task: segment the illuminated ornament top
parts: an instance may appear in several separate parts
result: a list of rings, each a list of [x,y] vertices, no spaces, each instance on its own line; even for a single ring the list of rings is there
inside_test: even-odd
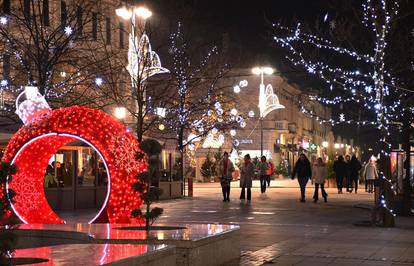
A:
[[[157,53],[152,50],[150,42],[148,36],[143,33],[138,43],[138,37],[134,35],[135,30],[133,29],[129,36],[128,64],[127,69],[131,76],[134,85],[140,85],[136,84],[140,79],[140,82],[143,82],[150,77],[157,74],[169,73],[169,70],[161,66],[161,61]]]
[[[16,113],[25,125],[30,124],[35,116],[37,114],[49,111],[51,110],[49,106],[44,97],[39,92],[37,87],[31,86],[26,86],[24,91],[17,97],[16,102]],[[19,103],[20,100],[23,95],[27,99]]]
[[[212,148],[217,149],[221,147],[224,143],[224,137],[221,135],[217,136],[213,136],[215,135],[211,133],[209,134],[208,134],[202,145],[203,148]]]
[[[273,88],[271,84],[267,84],[266,90],[264,84],[260,85],[259,105],[260,113],[260,117],[262,118],[266,117],[269,113],[277,109],[283,109],[286,107],[282,105],[281,105],[278,98],[276,94],[274,94]]]

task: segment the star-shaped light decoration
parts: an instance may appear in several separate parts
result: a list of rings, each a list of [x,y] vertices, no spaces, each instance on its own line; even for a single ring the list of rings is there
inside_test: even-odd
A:
[[[343,113],[342,112],[339,116],[340,123],[341,122],[345,122],[345,114]]]

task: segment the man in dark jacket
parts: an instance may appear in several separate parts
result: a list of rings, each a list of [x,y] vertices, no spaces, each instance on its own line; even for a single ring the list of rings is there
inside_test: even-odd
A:
[[[305,191],[307,183],[312,175],[312,172],[310,163],[308,159],[305,154],[301,154],[298,160],[295,165],[291,176],[292,180],[297,176],[300,187],[301,193],[301,197],[300,201],[305,203]]]
[[[350,176],[351,184],[350,191],[352,194],[353,187],[353,183],[355,183],[355,193],[357,193],[359,178],[359,171],[361,170],[362,166],[358,159],[357,159],[355,155],[353,155],[349,165]]]
[[[338,194],[342,194],[343,182],[345,175],[346,177],[347,169],[347,165],[345,161],[344,162],[344,158],[341,154],[336,161],[334,163],[333,167],[336,177],[338,192]]]

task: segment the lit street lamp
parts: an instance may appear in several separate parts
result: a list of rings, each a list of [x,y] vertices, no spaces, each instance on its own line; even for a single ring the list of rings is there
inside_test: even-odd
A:
[[[261,139],[261,156],[263,156],[263,121],[267,114],[277,109],[282,109],[286,106],[281,105],[277,96],[273,91],[272,85],[268,83],[267,88],[264,83],[264,75],[271,75],[274,73],[274,69],[270,67],[254,67],[251,72],[255,75],[260,75],[261,79],[259,90],[259,104],[258,106],[260,111],[260,115]]]

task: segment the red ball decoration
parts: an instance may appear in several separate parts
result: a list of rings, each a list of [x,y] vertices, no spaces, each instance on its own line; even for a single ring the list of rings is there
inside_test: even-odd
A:
[[[135,156],[139,148],[137,140],[127,129],[123,124],[104,112],[84,107],[73,106],[50,111],[46,113],[41,113],[29,124],[24,126],[13,136],[8,145],[2,160],[11,162],[17,166],[18,171],[7,185],[16,192],[15,202],[12,206],[15,213],[24,223],[65,223],[51,208],[47,201],[44,191],[44,174],[50,158],[64,145],[75,140],[81,140],[93,147],[102,158],[107,169],[108,177],[108,189],[107,196],[102,207],[98,213],[90,222],[129,223],[137,222],[131,216],[131,211],[142,204],[139,193],[133,190],[132,186],[136,180],[136,176],[140,173],[146,171],[146,163],[142,160],[136,160]]]

